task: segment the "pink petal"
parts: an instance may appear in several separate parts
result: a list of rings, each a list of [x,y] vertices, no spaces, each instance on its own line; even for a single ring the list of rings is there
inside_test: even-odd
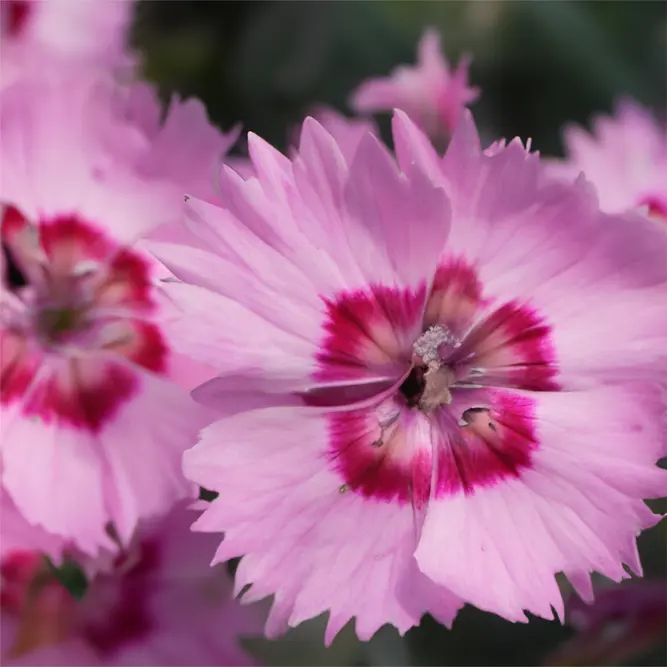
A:
[[[667,197],[667,127],[663,118],[659,119],[634,101],[627,99],[618,102],[613,116],[595,116],[592,120],[592,130],[590,134],[582,128],[568,125],[564,132],[566,160],[554,160],[548,164],[553,177],[571,180],[583,172],[596,188],[602,210],[611,213],[620,213],[640,207],[648,200],[660,201]]]
[[[19,408],[3,412],[2,431],[3,484],[19,510],[30,523],[41,525],[51,532],[73,539],[82,550],[93,553],[103,546],[110,548],[114,545],[104,530],[108,518],[103,492],[105,468],[103,458],[97,453],[88,433],[69,428],[62,428],[56,423],[44,423],[29,420],[18,414]]]
[[[13,551],[39,551],[47,554],[57,563],[61,558],[63,550],[66,546],[65,540],[46,531],[38,525],[29,523],[18,509],[3,486],[0,490],[0,520],[2,528],[2,538],[0,542],[0,560]]]
[[[520,478],[494,487],[431,502],[429,507],[421,539],[415,555],[421,570],[438,584],[445,586],[474,605],[512,620],[524,621],[523,610],[550,619],[552,606],[562,619],[563,603],[553,575],[559,571],[578,572],[596,570],[617,581],[626,576],[621,564],[628,559],[627,546],[639,530],[657,521],[641,500],[663,494],[667,479],[667,472],[654,467],[660,402],[650,398],[651,386],[638,386],[635,391],[624,387],[605,387],[586,393],[586,411],[581,411],[581,397],[577,392],[541,394],[537,404],[536,425],[540,446],[534,456],[533,470],[523,472]],[[646,404],[638,399],[643,395],[650,399]],[[634,457],[635,465],[626,463]]]
[[[414,165],[418,166],[424,174],[430,177],[435,182],[442,181],[440,159],[432,144],[403,111],[395,110],[392,120],[392,131],[398,163],[402,171],[407,171]]]
[[[353,493],[340,493],[341,478],[322,465],[327,445],[326,421],[316,413],[300,409],[276,408],[240,414],[217,423],[204,430],[200,443],[184,457],[186,474],[221,493],[195,525],[196,530],[225,530],[225,539],[217,553],[218,560],[246,553],[237,573],[237,590],[252,582],[249,599],[258,599],[274,593],[276,597],[267,627],[271,636],[327,610],[331,610],[327,644],[345,622],[355,615],[358,636],[366,640],[388,621],[403,631],[419,622],[420,617],[431,605],[442,618],[451,621],[459,602],[445,602],[449,593],[429,590],[411,564],[415,530],[412,509],[380,503],[369,504]],[[294,427],[298,427],[299,437],[293,438]],[[413,592],[410,600],[406,593],[408,587]]]
[[[98,57],[111,60],[120,56],[125,48],[127,41],[127,32],[134,9],[134,2],[127,0],[111,3],[91,3],[74,0],[58,0],[58,2],[37,3],[33,24],[31,28],[32,38],[58,53],[82,59]]]
[[[637,216],[601,216],[597,209],[594,192],[583,182],[567,186],[555,185],[545,180],[538,160],[515,141],[494,154],[481,154],[472,119],[465,120],[455,134],[445,157],[440,181],[449,194],[453,213],[446,257],[448,261],[463,259],[479,269],[479,278],[490,301],[510,302],[520,295],[534,311],[541,313],[552,330],[555,356],[562,377],[581,383],[584,374],[613,378],[653,372],[657,378],[665,366],[667,323],[659,303],[667,300],[667,237],[659,227]],[[611,339],[605,334],[612,327],[616,333]],[[632,310],[633,318],[622,316]],[[525,285],[532,286],[527,295]]]
[[[426,281],[433,273],[447,238],[451,214],[447,200],[441,191],[434,188],[419,170],[408,170],[408,178],[400,176],[393,160],[379,141],[369,134],[361,141],[351,168],[346,198],[348,209],[358,225],[367,228],[375,253],[382,253],[372,263],[375,279],[387,285],[395,283],[397,276],[400,285],[414,287]],[[386,273],[380,263],[383,256],[387,257],[391,264]],[[364,259],[367,263],[372,257],[370,253]]]
[[[243,370],[259,376],[277,373],[285,380],[310,377],[315,369],[316,342],[301,336],[283,322],[267,325],[267,320],[239,303],[219,294],[191,285],[168,283],[163,289],[178,317],[164,323],[164,331],[176,350],[220,372],[233,372]]]
[[[147,374],[137,375],[141,392],[98,432],[77,428],[61,421],[34,421],[20,414],[20,406],[3,415],[3,483],[20,510],[30,522],[42,525],[50,531],[71,539],[84,551],[95,553],[99,548],[112,546],[106,531],[107,521],[115,521],[122,540],[128,540],[140,518],[165,511],[178,499],[193,494],[193,488],[181,475],[181,452],[190,445],[194,434],[211,418],[205,410],[188,401],[184,393],[167,382]],[[146,418],[152,411],[156,418]]]
[[[129,28],[135,3],[131,0],[110,3],[80,2],[76,0],[60,0],[56,2],[36,2],[32,0],[9,0],[2,3],[3,34],[2,39],[2,88],[23,78],[42,74],[47,69],[54,73],[63,69],[77,69],[83,72],[95,72],[114,71],[120,75],[130,73],[135,64],[134,55],[128,52],[129,40]]]
[[[215,414],[197,406],[177,386],[143,372],[141,379],[142,392],[100,436],[99,443],[106,461],[106,474],[103,486],[109,515],[123,541],[129,541],[140,519],[164,514],[177,500],[197,496],[197,488],[182,477],[181,457],[184,450],[194,443],[194,437],[198,430],[210,422]]]
[[[146,181],[125,165],[111,160],[111,147],[123,146],[124,154],[136,154],[145,141],[132,126],[111,115],[117,90],[108,78],[63,71],[52,77],[32,77],[21,81],[3,92],[1,99],[0,149],[9,169],[4,169],[0,187],[2,201],[14,203],[30,220],[74,213],[111,231],[119,241],[133,241],[142,233],[168,219],[181,199],[181,194],[162,181]],[[67,168],[63,169],[63,156],[67,156]]]
[[[213,198],[223,158],[236,141],[240,133],[240,127],[235,128],[225,135],[210,123],[205,107],[198,99],[183,100],[173,97],[169,106],[163,124],[155,126],[154,115],[160,111],[161,105],[156,91],[145,84],[134,84],[143,90],[137,95],[130,91],[130,99],[136,102],[129,111],[133,118],[139,121],[151,140],[151,147],[140,160],[137,166],[144,174],[154,177],[168,178],[179,184],[182,192],[206,199]]]
[[[348,164],[351,164],[360,142],[363,137],[369,133],[377,136],[379,132],[376,126],[371,120],[347,117],[328,107],[318,107],[311,114],[327,131],[336,141]]]

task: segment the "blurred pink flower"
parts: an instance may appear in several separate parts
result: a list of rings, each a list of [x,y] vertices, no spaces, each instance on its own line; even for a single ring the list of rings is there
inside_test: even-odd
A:
[[[3,485],[27,520],[74,541],[88,553],[109,542],[104,527],[112,520],[123,541],[129,538],[140,518],[166,511],[172,503],[197,491],[181,473],[181,454],[209,418],[208,412],[195,404],[177,382],[189,389],[213,374],[174,353],[161,322],[171,313],[169,303],[159,303],[154,285],[169,274],[134,243],[167,222],[165,238],[179,237],[168,225],[181,218],[184,191],[208,196],[211,174],[230,140],[209,125],[200,102],[173,102],[163,124],[158,124],[159,106],[156,96],[144,87],[118,88],[111,80],[77,75],[25,78],[0,92],[0,152],[2,159],[0,194],[2,233],[2,290],[0,294],[1,388],[0,450]]]
[[[215,537],[189,533],[192,512],[178,507],[169,516],[142,525],[129,548],[116,557],[108,568],[94,577],[82,599],[76,601],[52,574],[39,553],[25,549],[3,554],[1,568],[0,606],[2,614],[2,665],[82,666],[105,665],[116,667],[124,665],[190,665],[248,665],[253,663],[238,645],[239,635],[261,632],[261,620],[256,609],[242,607],[231,597],[232,585],[224,566],[209,568],[210,552],[214,547]]]
[[[556,666],[623,665],[653,649],[659,651],[667,639],[667,581],[651,579],[639,581],[634,579],[617,586],[610,586],[600,589],[593,604],[587,604],[577,597],[572,595],[566,606],[566,620],[578,631],[575,636],[561,645],[542,664]]]
[[[0,0],[0,55],[2,62],[0,77],[0,87],[7,85],[19,76],[53,66],[102,67],[131,67],[133,60],[127,50],[128,30],[135,4],[133,0]]]
[[[582,128],[571,126],[564,131],[564,140],[567,157],[566,161],[552,161],[552,174],[573,179],[583,171],[586,178],[591,181],[597,190],[601,208],[608,212],[615,213],[645,206],[650,216],[667,223],[667,125],[659,123],[649,112],[630,100],[625,100],[619,104],[613,117],[598,116],[593,121],[593,131],[591,135]]]
[[[183,317],[171,323],[175,345],[197,360],[217,367],[222,375],[194,390],[195,399],[219,409],[223,418],[203,430],[198,444],[183,457],[187,476],[219,494],[195,525],[195,530],[225,532],[215,560],[245,555],[237,572],[236,590],[250,584],[249,599],[276,595],[266,631],[271,636],[329,609],[326,643],[354,616],[359,637],[366,640],[386,622],[405,632],[427,612],[449,625],[464,600],[515,621],[526,621],[523,610],[549,618],[564,608],[554,574],[565,570],[584,588],[591,569],[618,580],[627,576],[622,563],[640,571],[635,542],[637,532],[659,520],[641,500],[664,494],[667,472],[656,467],[664,437],[660,420],[665,407],[649,378],[664,379],[666,338],[667,237],[643,218],[602,215],[586,185],[555,184],[545,177],[538,158],[516,141],[483,152],[470,114],[465,115],[443,160],[405,114],[397,112],[393,133],[400,169],[380,141],[366,133],[351,160],[319,123],[306,118],[297,154],[291,161],[251,133],[248,145],[256,176],[245,181],[229,169],[222,175],[225,209],[192,199],[187,205],[190,227],[208,250],[157,244],[150,246],[180,280],[163,287]]]
[[[351,107],[358,113],[390,111],[396,108],[403,110],[435,141],[449,138],[458,123],[462,110],[479,97],[479,89],[468,85],[468,71],[471,60],[467,55],[463,57],[456,69],[452,70],[443,55],[440,36],[436,29],[427,29],[422,36],[418,49],[418,61],[416,66],[399,66],[386,78],[371,79],[361,84],[353,93],[350,100]]]

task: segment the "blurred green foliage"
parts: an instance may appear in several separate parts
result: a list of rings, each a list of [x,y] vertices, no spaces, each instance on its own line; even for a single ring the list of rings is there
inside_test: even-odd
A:
[[[487,141],[502,137],[533,137],[533,145],[547,155],[560,153],[560,130],[566,122],[586,123],[592,113],[609,112],[618,96],[629,95],[661,112],[667,104],[667,2],[612,1],[582,2],[563,0],[525,1],[486,0],[449,2],[408,0],[328,2],[324,0],[301,1],[150,1],[138,5],[133,41],[144,57],[145,75],[159,84],[165,95],[175,91],[203,99],[213,120],[224,129],[239,121],[283,150],[292,130],[312,107],[324,103],[343,109],[350,91],[366,77],[387,74],[395,65],[414,62],[417,41],[425,25],[440,28],[448,58],[455,60],[464,52],[473,53],[472,82],[482,88],[482,98],[472,107]],[[303,626],[279,642],[253,642],[257,654],[269,664],[370,665],[536,665],[558,643],[571,634],[570,628],[537,619],[526,625],[515,624],[467,607],[449,632],[428,618],[402,641],[391,628],[384,628],[370,643],[361,645],[348,626],[328,651],[322,647],[323,625],[321,618]],[[647,574],[665,577],[667,533],[664,523],[640,538],[640,548]],[[655,656],[644,656],[636,664],[664,664],[665,647],[657,647]]]
[[[386,74],[397,64],[414,61],[416,44],[423,27],[432,24],[441,30],[448,56],[455,61],[463,51],[473,53],[472,80],[483,89],[482,99],[472,108],[490,140],[502,136],[532,137],[536,147],[546,153],[558,153],[560,127],[568,121],[585,122],[592,112],[608,111],[618,95],[629,95],[661,111],[667,104],[667,3],[628,1],[575,2],[566,0],[524,1],[489,0],[426,2],[415,0],[371,1],[181,1],[139,3],[134,41],[145,56],[145,72],[167,92],[173,90],[204,99],[215,122],[225,128],[238,121],[281,148],[285,146],[289,130],[316,104],[325,103],[344,109],[349,92],[367,76]]]
[[[50,558],[45,557],[45,559],[50,571],[67,590],[74,599],[82,599],[86,593],[88,588],[88,581],[85,573],[74,559],[65,558],[61,565],[56,566]]]

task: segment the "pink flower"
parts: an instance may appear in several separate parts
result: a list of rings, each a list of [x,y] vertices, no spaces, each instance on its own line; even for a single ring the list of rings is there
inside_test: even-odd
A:
[[[0,55],[2,59],[2,68],[0,86],[5,86],[24,74],[38,71],[53,64],[59,65],[91,67],[107,67],[130,66],[133,59],[126,53],[128,30],[135,4],[133,0],[1,0],[0,5],[1,18],[0,37]]]
[[[221,494],[195,524],[195,530],[225,532],[215,561],[245,555],[237,572],[236,590],[252,583],[248,599],[276,596],[266,630],[270,636],[328,610],[327,644],[353,616],[359,638],[367,639],[386,622],[405,632],[427,612],[449,625],[464,600],[515,621],[525,621],[524,610],[549,618],[564,611],[554,573],[565,571],[584,589],[591,569],[617,580],[627,576],[622,562],[639,571],[635,534],[658,520],[641,499],[664,494],[667,472],[654,466],[664,445],[663,398],[650,379],[664,379],[667,326],[665,316],[667,237],[642,217],[602,215],[586,185],[555,184],[545,177],[539,160],[516,141],[483,153],[471,116],[467,113],[442,160],[408,117],[398,111],[393,126],[400,171],[384,145],[367,133],[350,163],[334,139],[314,119],[305,120],[298,155],[291,161],[252,134],[248,142],[256,177],[245,180],[227,169],[222,177],[225,209],[192,199],[188,203],[189,225],[208,250],[155,244],[151,248],[181,281],[163,287],[183,316],[171,326],[176,346],[200,361],[217,367],[221,375],[193,391],[196,399],[219,408],[222,418],[202,431],[198,444],[184,456],[186,476]]]
[[[604,587],[597,594],[597,598],[593,604],[586,604],[574,595],[568,600],[566,614],[569,624],[575,627],[577,633],[554,651],[543,664],[548,665],[613,665],[627,664],[654,649],[659,651],[667,638],[667,580],[638,580],[634,579],[617,586]]]
[[[223,565],[211,570],[209,563],[216,537],[190,534],[188,528],[192,519],[188,510],[177,508],[167,517],[141,526],[130,547],[118,555],[108,569],[94,577],[82,600],[75,600],[50,572],[38,552],[18,550],[3,555],[0,606],[2,614],[2,665],[120,666],[125,665],[248,665],[253,663],[237,643],[239,635],[259,632],[262,624],[256,609],[243,608],[231,598],[231,582]]]
[[[619,104],[614,117],[599,116],[594,119],[592,135],[573,125],[565,129],[564,140],[568,160],[555,162],[552,168],[555,175],[571,178],[583,172],[597,190],[601,208],[607,212],[616,213],[640,207],[646,207],[650,216],[667,223],[667,125],[659,123],[648,111],[631,101],[625,100]]]
[[[209,126],[199,102],[173,103],[162,127],[157,124],[158,105],[153,95],[152,117],[146,95],[138,105],[133,90],[118,89],[111,81],[68,76],[24,79],[0,92],[0,153],[2,157],[0,192],[3,254],[0,329],[2,373],[0,435],[3,485],[27,521],[76,542],[79,548],[92,553],[109,542],[105,525],[112,520],[123,542],[131,536],[139,519],[166,511],[174,502],[197,491],[181,473],[181,454],[210,417],[174,381],[190,388],[213,374],[174,353],[163,326],[170,313],[169,303],[159,303],[154,285],[167,272],[133,243],[161,224],[180,219],[185,189],[207,196],[207,171],[212,171],[229,139]],[[163,238],[179,238],[168,226]]]
[[[468,71],[471,60],[467,55],[462,59],[456,69],[452,71],[442,52],[440,36],[435,29],[427,29],[422,37],[418,49],[418,62],[416,66],[399,66],[386,78],[371,79],[363,83],[352,95],[350,102],[352,108],[358,113],[389,111],[395,108],[403,110],[436,142],[449,137],[456,127],[463,109],[479,97],[479,89],[468,85]]]

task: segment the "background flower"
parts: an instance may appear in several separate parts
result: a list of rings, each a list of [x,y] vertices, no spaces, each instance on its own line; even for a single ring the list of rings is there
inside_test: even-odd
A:
[[[122,539],[128,540],[140,518],[166,511],[174,501],[197,493],[182,477],[180,455],[210,417],[189,399],[185,390],[211,373],[173,353],[162,329],[170,307],[157,301],[152,285],[167,273],[136,246],[136,242],[160,226],[178,222],[186,190],[213,197],[212,174],[230,139],[209,125],[200,103],[174,100],[163,123],[159,121],[160,107],[155,93],[144,86],[125,87],[106,77],[68,70],[56,75],[26,77],[0,92],[2,173],[0,179],[4,265],[2,301],[2,470],[4,487],[29,521],[76,541],[79,547],[92,553],[107,541],[106,522],[113,521]]]
[[[649,215],[662,222],[667,222],[667,125],[657,120],[650,112],[632,101],[626,100],[618,104],[614,117],[597,117],[593,119],[591,134],[581,128],[570,126],[563,132],[568,160],[553,163],[553,173],[559,176],[577,177],[581,172],[593,183],[597,191],[601,207],[608,212],[620,212],[641,207],[646,209]]]
[[[567,621],[576,629],[576,634],[545,659],[543,665],[621,665],[638,658],[659,660],[667,643],[667,587],[662,579],[646,579],[641,581],[630,580],[617,587],[609,586],[599,587],[594,604],[586,604],[574,595],[567,604]]]
[[[46,67],[75,67],[107,69],[130,68],[134,60],[127,50],[129,29],[135,6],[134,0],[98,1],[92,0],[2,0],[0,7],[2,19],[0,31],[0,55],[2,59],[2,71],[0,77],[0,86],[7,85],[17,78],[25,74],[38,72]]]
[[[93,578],[83,598],[77,601],[45,570],[40,555],[25,548],[3,552],[2,565],[2,639],[3,665],[175,665],[251,665],[252,661],[239,644],[240,636],[261,632],[261,619],[257,609],[241,607],[231,596],[231,582],[224,566],[209,567],[209,553],[213,546],[210,536],[190,535],[191,511],[178,506],[168,516],[142,524],[129,547],[113,558],[109,566]]]
[[[350,105],[358,113],[389,111],[398,108],[406,112],[434,141],[448,138],[454,130],[465,107],[476,100],[480,93],[478,88],[468,86],[468,72],[470,57],[464,56],[455,69],[451,69],[443,54],[438,32],[432,28],[424,32],[418,47],[418,63],[415,67],[400,66],[387,78],[372,79],[363,83],[351,94]]]

